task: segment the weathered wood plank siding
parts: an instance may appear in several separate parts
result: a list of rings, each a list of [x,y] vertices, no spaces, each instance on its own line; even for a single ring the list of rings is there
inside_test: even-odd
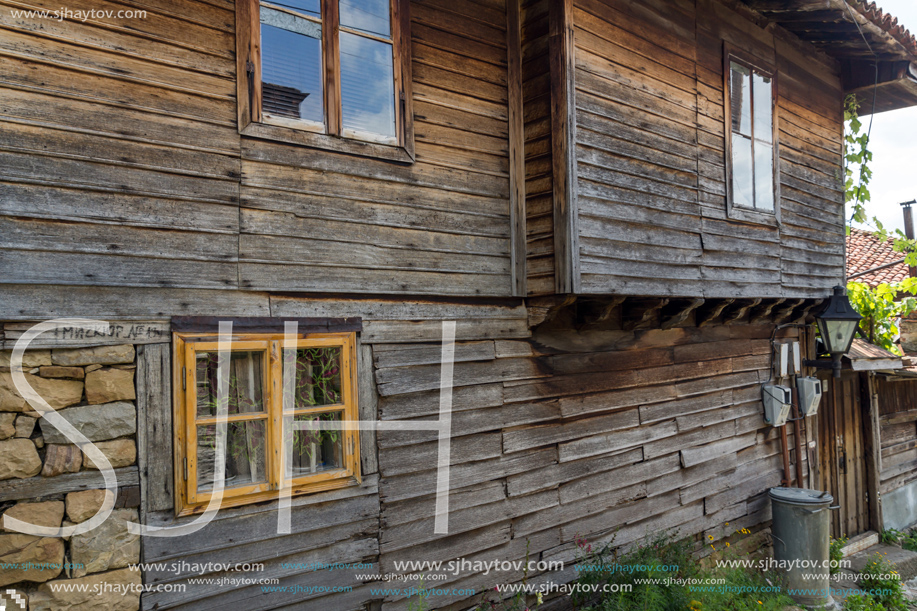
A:
[[[416,163],[403,165],[242,138],[240,273],[241,288],[259,290],[359,292],[470,295],[511,295],[508,152],[506,16],[504,1],[442,3],[430,0],[411,4],[414,112]]]
[[[770,517],[765,490],[780,483],[783,474],[779,431],[764,425],[759,383],[768,376],[771,325],[607,332],[619,335],[622,349],[578,354],[559,353],[523,339],[490,341],[482,338],[457,343],[456,350],[449,535],[434,536],[436,433],[379,432],[379,457],[382,522],[380,557],[382,571],[394,571],[394,561],[420,558],[447,561],[457,558],[546,559],[573,561],[575,535],[597,542],[609,541],[616,530],[615,545],[634,543],[648,532],[677,527],[682,535],[696,536],[701,555],[708,535],[719,541],[746,527],[759,533]],[[436,379],[435,344],[424,346],[373,346],[381,419],[435,419],[440,395],[429,382]],[[436,587],[481,587],[481,576],[462,571],[436,583]],[[440,596],[428,600],[435,608],[454,603],[463,597]],[[515,581],[523,576],[499,574],[495,581]],[[406,601],[393,601],[383,609],[404,609]],[[483,371],[500,373],[498,377],[481,377]]]
[[[903,379],[886,378],[878,376],[875,383],[878,400],[881,450],[880,467],[880,493],[885,494],[902,487],[917,479],[917,381]]]
[[[718,1],[629,3],[622,0],[576,0],[574,18],[576,37],[576,127],[582,292],[709,297],[818,297],[841,279],[843,268],[843,197],[839,178],[842,139],[841,88],[837,66],[779,29],[764,30],[752,21],[753,16]],[[746,222],[727,216],[726,198],[723,63],[724,41],[776,65],[780,156],[779,215],[767,222]]]
[[[554,221],[552,164],[551,80],[549,50],[549,0],[526,0],[522,3],[522,52],[526,174],[527,262],[528,294],[541,295],[554,293]]]
[[[277,533],[277,502],[221,510],[212,523],[193,535],[172,539],[144,539],[144,561],[171,563],[165,570],[146,572],[145,583],[188,585],[184,592],[160,592],[143,596],[143,609],[205,610],[241,606],[255,610],[301,608],[306,605],[335,610],[363,609],[367,601],[383,599],[369,588],[386,587],[385,582],[361,583],[354,575],[393,570],[381,549],[417,554],[434,539],[432,524],[435,471],[437,444],[429,432],[404,431],[377,438],[370,432],[361,433],[363,486],[293,498],[290,534]],[[483,481],[477,468],[485,460],[494,473],[521,472],[530,465],[516,456],[502,457],[500,419],[492,416],[503,404],[503,379],[531,379],[542,374],[543,363],[530,358],[531,350],[509,357],[507,345],[527,345],[531,333],[526,322],[526,311],[519,301],[498,300],[457,303],[397,299],[374,300],[308,299],[271,296],[269,314],[278,317],[362,317],[365,330],[360,335],[360,405],[362,419],[426,419],[438,417],[442,320],[457,320],[454,411],[452,532],[472,534],[489,515],[477,510],[501,483]],[[264,571],[207,571],[207,578],[279,578],[278,588],[289,587],[288,591],[263,592],[259,584],[236,587],[187,583],[198,576],[194,564],[209,563],[264,563]],[[147,524],[172,527],[194,518],[176,518],[160,499],[163,490],[161,473],[172,472],[171,460],[151,470],[144,478]],[[442,553],[471,556],[483,536],[453,538]],[[155,426],[171,408],[156,401],[144,401],[150,423],[149,438],[155,437]],[[312,564],[365,563],[364,569],[324,570]],[[514,541],[510,557],[523,558],[525,542]],[[395,504],[387,515],[381,506],[383,499]],[[385,494],[379,487],[383,476],[391,481]],[[351,589],[345,592],[330,590],[337,586]]]
[[[185,0],[147,7],[147,18],[130,20],[42,20],[11,17],[12,4],[0,10],[1,48],[6,68],[0,90],[0,263],[2,284],[65,285],[460,295],[511,296],[506,11],[504,0],[412,3],[411,39],[416,163],[405,165],[239,136],[236,117],[234,3]],[[100,9],[81,0],[67,9]]]
[[[205,3],[146,3],[147,19],[40,20],[11,16],[17,4],[5,4],[0,11],[0,50],[5,68],[0,93],[0,269],[0,283],[149,287],[180,286],[211,289],[237,288],[239,150],[234,97],[234,14],[232,2]],[[77,0],[67,10],[119,10],[125,7]],[[40,1],[35,8],[59,8]]]
[[[385,610],[405,610],[408,601],[371,593],[386,583],[356,580],[356,574],[391,573],[400,560],[543,560],[574,560],[574,535],[585,536],[596,545],[615,536],[615,544],[627,546],[650,532],[673,528],[694,538],[699,555],[709,550],[708,537],[740,547],[757,545],[770,520],[765,490],[780,483],[783,473],[779,431],[764,425],[760,383],[769,378],[771,324],[712,325],[626,331],[613,324],[596,335],[605,347],[563,351],[539,331],[533,338],[522,302],[272,297],[269,314],[276,317],[361,316],[361,418],[427,421],[438,418],[442,320],[457,320],[452,423],[449,534],[434,535],[437,442],[435,431],[379,431],[375,443],[364,437],[363,486],[294,498],[291,534],[278,534],[276,502],[222,510],[210,525],[193,535],[171,539],[144,538],[143,560],[178,564],[144,574],[147,583],[190,584],[186,591],[144,594],[143,609],[203,610],[240,606],[265,610],[311,606],[350,610],[376,598]],[[139,397],[144,413],[141,476],[146,523],[166,527],[191,520],[174,518],[169,506],[171,461],[155,462],[156,447],[172,408],[153,387],[170,371],[168,337],[141,349]],[[301,589],[263,593],[259,584],[233,588],[188,583],[199,575],[193,563],[264,562],[264,571],[205,571],[205,578],[279,578],[279,586]],[[482,588],[482,575],[463,569],[436,582],[436,588]],[[312,562],[367,563],[365,570],[317,571]],[[468,598],[458,594],[429,599],[437,609]],[[490,577],[494,584],[519,581],[523,574],[501,572]],[[569,346],[580,333],[562,325],[554,334],[573,334]],[[308,589],[313,586],[353,588],[348,592]],[[14,336],[23,323],[10,323],[3,330]],[[85,313],[87,305],[69,310],[73,316]],[[749,538],[735,533],[743,527],[753,531]],[[573,578],[566,573],[550,579]]]

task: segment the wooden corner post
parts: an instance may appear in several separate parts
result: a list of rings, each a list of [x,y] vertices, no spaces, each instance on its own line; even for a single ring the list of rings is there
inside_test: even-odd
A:
[[[510,166],[509,164],[510,196],[512,295],[522,297],[526,297],[526,259],[527,253],[525,167],[525,137],[524,130],[522,76],[522,56],[520,0],[507,0],[507,40],[508,123]]]
[[[580,289],[580,277],[577,218],[576,186],[577,176],[575,139],[575,57],[572,0],[551,0],[549,13],[550,31],[549,43],[551,96],[552,148],[555,258],[555,289],[558,294],[578,293]]]
[[[884,523],[880,492],[881,447],[878,396],[876,390],[876,381],[874,372],[866,372],[861,374],[860,396],[860,405],[862,413],[866,475],[866,490],[868,501],[868,520],[869,528],[878,532],[884,531]]]

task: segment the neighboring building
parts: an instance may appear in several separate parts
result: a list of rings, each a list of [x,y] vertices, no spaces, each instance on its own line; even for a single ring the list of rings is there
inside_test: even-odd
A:
[[[877,498],[872,510],[877,517],[869,525],[876,530],[888,528],[903,529],[917,523],[917,454],[914,448],[917,429],[917,368],[913,354],[917,351],[917,322],[912,316],[899,320],[900,346],[906,356],[901,359],[860,339],[855,340],[850,356],[851,370],[844,373],[844,381],[852,387],[842,400],[847,417],[834,419],[827,427],[840,432],[838,450],[830,450],[821,459],[830,465],[838,454],[847,460],[849,451],[867,455],[862,481],[878,482],[877,486],[871,487],[865,498]],[[865,283],[873,288],[883,283],[901,282],[910,276],[910,270],[904,262],[904,254],[894,251],[892,239],[882,241],[872,232],[852,228],[847,238],[847,274],[850,281]],[[858,435],[854,429],[862,429],[865,442],[857,449],[856,443],[848,444],[849,438],[857,439]],[[905,230],[912,232],[909,210],[905,210]]]
[[[847,269],[848,280],[863,283],[874,288],[883,283],[890,283],[899,282],[909,277],[909,269],[905,262],[904,253],[893,251],[894,238],[888,238],[884,241],[880,240],[873,232],[851,227],[850,234],[846,237]]]
[[[773,429],[762,418],[761,385],[773,379],[774,342],[800,341],[803,358],[814,356],[814,331],[803,324],[844,277],[843,99],[853,92],[871,112],[917,105],[916,39],[870,3],[790,0],[451,0],[335,0],[145,0],[141,14],[53,20],[2,12],[4,74],[0,89],[0,342],[6,351],[36,322],[77,317],[111,321],[105,333],[87,331],[74,321],[35,340],[25,359],[29,383],[108,456],[119,477],[116,520],[92,532],[61,539],[0,534],[2,563],[80,561],[71,572],[0,570],[0,584],[29,593],[32,610],[65,608],[81,596],[43,582],[148,584],[161,590],[82,603],[112,609],[405,609],[407,596],[379,590],[418,584],[356,576],[400,572],[401,561],[568,561],[564,572],[528,571],[529,581],[571,580],[576,536],[625,546],[666,528],[694,538],[698,555],[723,541],[748,551],[766,544],[769,522],[768,487],[828,482],[818,456],[836,443],[814,423]],[[54,526],[85,521],[96,512],[105,483],[94,462],[18,397],[4,351],[0,381],[0,502],[6,515]],[[282,418],[291,401],[298,420],[410,421],[429,428],[442,403],[452,406],[449,531],[436,533],[437,430],[306,431],[292,435],[293,456],[282,456]],[[131,535],[124,520],[161,528],[192,523],[211,500],[216,477],[215,402],[218,321],[233,322],[225,508],[201,531],[169,539]],[[465,565],[436,582],[431,608],[467,609],[470,590],[523,579],[522,569],[483,575]],[[207,578],[277,579],[288,590],[193,584],[203,562]],[[442,340],[455,320],[453,392],[441,395]],[[844,525],[865,530],[879,515],[850,497]],[[294,487],[290,533],[278,529],[279,489]],[[851,468],[831,480],[850,491],[867,457],[850,453]],[[205,563],[264,563],[263,571],[223,571]],[[372,570],[315,570],[315,563],[369,563]],[[135,572],[123,567],[141,559],[166,566]],[[296,347],[284,346],[286,323],[296,323]]]

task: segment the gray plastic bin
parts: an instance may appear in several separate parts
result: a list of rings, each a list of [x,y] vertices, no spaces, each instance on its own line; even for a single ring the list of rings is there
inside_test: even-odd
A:
[[[807,489],[778,487],[770,489],[769,494],[772,504],[772,527],[774,558],[785,578],[785,583],[789,595],[799,604],[815,608],[836,608],[830,594],[829,546],[830,508],[834,498],[826,492]]]

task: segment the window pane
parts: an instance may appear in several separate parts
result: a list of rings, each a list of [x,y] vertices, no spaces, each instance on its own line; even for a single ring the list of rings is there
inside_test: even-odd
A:
[[[732,125],[732,131],[751,136],[751,123],[750,72],[748,68],[736,63],[731,63],[730,94]]]
[[[296,350],[295,373],[293,384],[293,409],[304,409],[318,406],[340,404],[343,400],[341,385],[341,347],[329,347],[327,348],[301,348]]]
[[[228,405],[228,415],[244,413],[263,412],[263,352],[240,351],[231,353],[229,368]],[[216,417],[218,379],[217,374],[218,352],[198,352],[196,362],[197,408],[197,418]]]
[[[227,423],[227,433],[225,449],[225,488],[231,488],[266,482],[266,433],[264,420]],[[216,438],[216,425],[197,426],[197,488],[199,492],[212,490],[215,477]]]
[[[756,73],[753,77],[754,115],[754,121],[755,139],[767,142],[771,142],[773,138],[772,105],[772,88],[771,79]]]
[[[292,454],[291,473],[294,478],[300,477],[324,471],[343,469],[343,430],[320,430],[318,426],[307,424],[305,428],[293,428],[292,433]],[[301,423],[338,422],[342,421],[342,411],[318,414],[298,415],[293,418],[294,422]]]
[[[275,5],[294,10],[298,12],[310,15],[316,17],[320,17],[320,0],[271,0],[269,4]]]
[[[262,8],[262,106],[265,114],[306,120],[319,123],[324,122],[322,85],[321,34],[319,25],[304,19],[298,19],[288,14]],[[283,24],[283,29],[267,22]],[[275,19],[273,14],[282,15],[283,19]]]
[[[732,169],[733,177],[733,203],[737,205],[754,207],[753,189],[752,147],[750,139],[733,132],[732,137],[733,161]]]
[[[392,45],[355,35],[342,32],[340,36],[342,107],[343,128],[393,139],[395,135],[395,111],[393,54]]]
[[[756,207],[760,209],[772,211],[774,207],[773,161],[773,150],[772,146],[759,142],[755,142],[755,185]]]
[[[341,0],[339,6],[341,26],[348,27],[385,37],[390,37],[390,7],[389,0]]]

